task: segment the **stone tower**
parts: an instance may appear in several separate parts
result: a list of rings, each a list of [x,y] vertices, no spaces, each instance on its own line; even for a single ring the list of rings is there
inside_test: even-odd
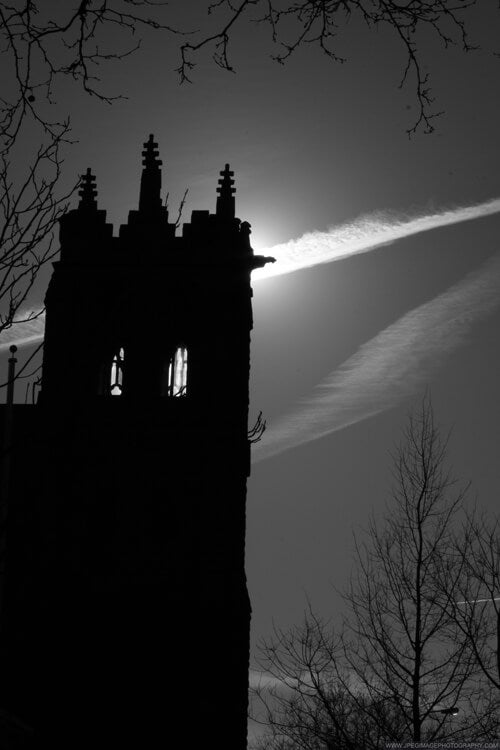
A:
[[[37,405],[25,407],[14,436],[3,645],[7,651],[9,707],[52,748],[171,747],[202,747],[209,741],[229,750],[245,749],[250,611],[244,567],[246,482],[249,471],[248,413],[250,332],[252,328],[250,271],[273,259],[255,255],[250,245],[250,225],[235,218],[234,177],[227,164],[221,174],[215,213],[195,210],[179,237],[161,198],[161,163],[153,136],[144,145],[139,205],[115,238],[105,212],[98,208],[95,179],[90,170],[82,177],[79,205],[60,221],[60,254],[46,296],[46,323],[42,387]],[[26,444],[32,457],[29,472],[23,471]]]

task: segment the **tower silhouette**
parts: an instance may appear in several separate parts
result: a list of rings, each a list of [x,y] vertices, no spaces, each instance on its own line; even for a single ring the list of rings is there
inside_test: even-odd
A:
[[[220,748],[246,748],[246,730],[250,609],[244,567],[246,482],[250,464],[248,421],[251,308],[250,271],[274,259],[254,255],[250,242],[250,225],[235,218],[234,176],[227,163],[220,176],[215,213],[195,210],[179,237],[161,198],[161,162],[152,134],[145,144],[138,210],[132,211],[116,238],[103,210],[98,209],[96,179],[89,168],[81,180],[79,206],[60,221],[61,252],[47,291],[42,387],[36,406],[15,405],[11,448],[7,571],[2,629],[3,703],[23,722],[34,727],[38,740],[51,748],[150,747],[201,747],[210,736]]]

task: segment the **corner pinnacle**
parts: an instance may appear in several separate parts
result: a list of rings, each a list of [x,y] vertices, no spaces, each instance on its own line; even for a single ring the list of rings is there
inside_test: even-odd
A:
[[[224,170],[220,172],[221,177],[218,181],[219,185],[216,190],[218,194],[216,208],[216,214],[221,217],[227,219],[231,219],[235,217],[235,201],[234,194],[236,190],[233,186],[235,182],[233,178],[234,172],[230,170],[230,165],[226,164]]]

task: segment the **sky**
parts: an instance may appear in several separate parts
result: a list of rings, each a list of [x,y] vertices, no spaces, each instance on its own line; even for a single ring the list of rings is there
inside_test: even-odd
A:
[[[469,16],[471,37],[481,48],[466,55],[457,47],[444,51],[432,34],[418,37],[436,101],[435,133],[407,136],[417,110],[412,87],[398,88],[405,56],[388,29],[370,30],[353,21],[338,42],[346,63],[336,65],[312,45],[299,50],[284,66],[273,62],[269,30],[252,24],[235,29],[232,51],[235,74],[220,69],[202,51],[190,84],[178,85],[178,40],[148,33],[139,53],[104,69],[103,89],[129,97],[108,105],[85,95],[69,80],[57,87],[55,111],[70,113],[75,143],[65,152],[65,177],[68,185],[90,165],[97,177],[98,201],[117,229],[138,201],[142,142],[154,132],[163,160],[163,187],[174,215],[185,188],[189,188],[184,217],[194,208],[215,208],[217,176],[227,161],[235,171],[237,216],[251,223],[254,250],[278,257],[271,276],[254,280],[250,424],[262,410],[268,429],[255,449],[248,487],[247,569],[252,607],[252,658],[255,669],[258,640],[269,637],[274,624],[285,628],[300,621],[308,600],[321,616],[336,618],[343,608],[337,590],[347,584],[353,551],[353,532],[365,526],[369,515],[383,513],[391,486],[390,457],[409,413],[428,392],[444,432],[451,430],[449,462],[459,480],[471,483],[470,497],[486,509],[495,509],[500,488],[498,387],[500,372],[498,337],[500,318],[500,193],[498,137],[500,123],[498,38],[500,15],[494,3],[482,2]],[[169,11],[184,21],[203,19],[204,2],[173,3]],[[47,270],[30,303],[33,310],[41,305]],[[34,349],[28,342],[18,352],[20,365]],[[0,366],[6,374],[6,351],[0,347]]]

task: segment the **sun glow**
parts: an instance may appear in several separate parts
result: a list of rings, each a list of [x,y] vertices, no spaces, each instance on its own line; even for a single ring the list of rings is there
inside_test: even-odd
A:
[[[382,246],[410,236],[442,227],[489,216],[500,212],[500,198],[495,198],[480,204],[444,210],[440,212],[410,217],[379,214],[362,217],[352,222],[335,227],[325,232],[316,231],[305,234],[299,238],[269,247],[258,248],[261,235],[257,235],[256,254],[275,257],[276,262],[255,270],[252,275],[252,281],[274,277],[317,265],[336,261],[358,254],[367,252]],[[28,322],[20,322],[0,334],[0,351],[5,350],[12,344],[20,346],[36,343],[43,338],[44,328],[44,315],[38,310],[38,317]],[[25,318],[28,311],[20,311],[20,317]]]
[[[335,227],[325,232],[315,231],[284,243],[260,249],[259,254],[275,257],[276,262],[253,272],[253,280],[261,279],[293,272],[302,269],[339,260],[357,254],[364,253],[403,238],[442,227],[480,218],[500,212],[500,197],[480,204],[446,210],[436,213],[410,217],[397,217],[380,213],[360,218],[352,222]]]

